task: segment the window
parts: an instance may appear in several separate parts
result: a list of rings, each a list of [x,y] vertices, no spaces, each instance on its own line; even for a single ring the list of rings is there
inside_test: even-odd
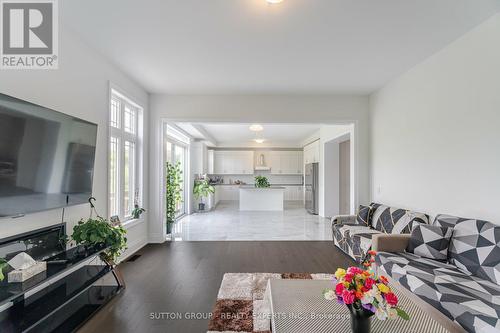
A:
[[[131,101],[113,90],[110,103],[109,142],[109,216],[118,215],[122,221],[124,221],[131,218],[135,203],[140,205],[140,199],[141,191],[139,174],[141,142],[138,134],[139,130],[138,125],[141,121],[142,113],[142,109]]]

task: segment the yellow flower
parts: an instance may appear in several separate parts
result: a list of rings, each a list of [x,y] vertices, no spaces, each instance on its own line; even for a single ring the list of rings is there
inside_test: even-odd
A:
[[[337,280],[339,280],[346,275],[346,270],[341,268],[338,268],[335,273],[335,276]]]
[[[377,285],[378,289],[383,293],[387,293],[390,292],[390,288],[384,284],[381,283]]]

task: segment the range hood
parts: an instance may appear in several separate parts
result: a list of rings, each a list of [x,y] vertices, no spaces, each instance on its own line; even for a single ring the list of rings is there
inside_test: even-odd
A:
[[[272,169],[268,166],[266,166],[265,159],[264,155],[262,154],[261,153],[258,159],[258,163],[255,167],[255,170],[258,171],[268,171]]]

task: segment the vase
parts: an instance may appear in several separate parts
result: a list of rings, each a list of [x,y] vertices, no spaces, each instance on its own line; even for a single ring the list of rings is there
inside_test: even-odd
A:
[[[359,307],[353,304],[351,305],[347,305],[350,311],[351,319],[351,327],[353,333],[369,333],[370,331],[371,321],[370,317],[374,314],[372,311],[366,309],[361,306]]]

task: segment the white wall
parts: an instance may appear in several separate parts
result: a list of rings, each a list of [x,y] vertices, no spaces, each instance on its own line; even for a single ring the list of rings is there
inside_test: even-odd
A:
[[[357,145],[357,151],[359,155],[359,166],[357,176],[359,180],[357,190],[358,196],[357,201],[365,203],[369,201],[368,136],[368,98],[364,96],[306,95],[173,95],[153,94],[150,99],[151,121],[151,142],[152,146],[151,163],[151,183],[150,194],[152,198],[158,197],[160,190],[160,181],[156,179],[160,165],[160,150],[158,146],[160,134],[160,119],[165,118],[174,121],[231,122],[293,123],[309,123],[342,124],[354,122],[356,127]],[[152,221],[150,225],[150,239],[161,233],[162,225]],[[161,200],[151,200],[151,213],[159,219]]]
[[[389,84],[371,97],[372,196],[375,201],[419,210],[432,214],[447,213],[466,217],[481,218],[500,223],[500,128],[500,15],[499,13],[436,54]]]
[[[367,197],[363,197],[363,201],[359,201],[355,197],[357,185],[355,175],[359,173],[364,167],[368,168],[368,158],[361,156],[359,151],[357,157],[354,150],[356,143],[356,133],[354,125],[348,125],[344,126],[322,126],[320,130],[320,153],[319,176],[319,215],[324,216],[331,217],[339,214],[339,189],[340,185],[339,178],[339,142],[351,139],[353,144],[351,146],[351,155],[354,161],[351,165],[351,213],[354,213],[357,202],[361,203],[369,201]],[[358,157],[360,166],[356,161]],[[360,181],[358,176],[358,183]]]
[[[107,128],[109,97],[109,85],[110,81],[122,89],[127,95],[145,108],[145,124],[149,124],[147,108],[148,104],[148,95],[145,90],[136,84],[110,63],[83,43],[78,37],[64,26],[60,26],[60,64],[58,70],[3,70],[0,74],[0,92],[75,116],[98,124],[98,134],[94,181],[94,195],[97,199],[97,209],[101,215],[107,216]],[[50,211],[28,215],[22,218],[14,219],[8,218],[0,220],[0,238],[61,222],[62,210],[58,209]],[[128,236],[129,253],[147,243],[147,220],[129,229]],[[88,204],[66,208],[66,222],[68,222],[68,231],[71,231],[74,224],[78,219],[88,217],[89,213]],[[146,163],[145,170],[145,196],[143,201],[147,204],[148,168]],[[144,161],[148,161],[148,149],[145,149]],[[148,147],[148,137],[145,137],[145,147]]]

